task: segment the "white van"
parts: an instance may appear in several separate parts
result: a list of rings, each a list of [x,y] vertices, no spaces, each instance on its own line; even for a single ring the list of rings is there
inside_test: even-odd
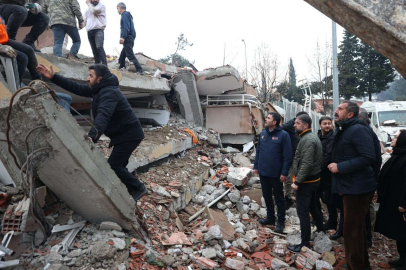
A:
[[[367,111],[369,116],[371,120],[371,126],[378,137],[382,142],[385,146],[389,146],[393,137],[400,131],[398,130],[406,129],[406,101],[386,101],[382,102],[366,102],[361,105],[361,108],[363,108]]]

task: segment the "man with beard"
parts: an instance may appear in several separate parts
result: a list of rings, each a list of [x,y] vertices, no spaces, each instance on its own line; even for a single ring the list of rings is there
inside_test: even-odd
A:
[[[349,101],[344,101],[335,112],[335,121],[339,129],[336,135],[333,147],[332,156],[332,163],[327,166],[333,175],[333,191],[343,195],[344,220],[343,232],[344,236],[345,252],[347,264],[350,270],[358,270],[371,269],[368,256],[365,225],[365,220],[368,213],[370,203],[373,197],[377,185],[373,167],[376,162],[376,156],[374,142],[370,130],[366,125],[364,121],[358,118],[359,111],[359,107],[355,102]]]
[[[332,180],[331,173],[327,167],[331,162],[331,155],[334,139],[334,131],[332,123],[332,118],[326,116],[322,116],[319,121],[320,130],[318,132],[318,136],[322,144],[323,150],[323,160],[321,164],[321,174],[320,172],[321,179],[320,184],[317,195],[317,200],[316,204],[322,216],[320,198],[327,205],[329,216],[328,222],[325,226],[325,230],[333,229],[337,229],[337,211],[335,205],[332,204],[331,200]]]
[[[48,68],[41,64],[36,70],[57,85],[70,92],[80,96],[92,98],[92,109],[94,117],[94,125],[88,133],[89,138],[96,144],[102,134],[106,134],[111,139],[109,147],[114,147],[108,161],[108,162],[116,174],[127,188],[134,200],[137,200],[147,193],[146,186],[130,173],[126,167],[130,156],[144,138],[144,133],[141,125],[133,110],[127,100],[120,91],[118,78],[110,72],[106,65],[98,64],[89,67],[88,85],[77,83],[62,76],[54,73],[52,66]]]
[[[310,213],[315,221],[318,231],[323,231],[323,223],[322,218],[316,204],[317,191],[320,184],[320,165],[323,159],[323,154],[322,145],[316,134],[312,133],[311,128],[312,121],[309,115],[305,114],[298,116],[295,121],[295,129],[301,138],[295,154],[292,166],[292,172],[295,178],[292,188],[296,193],[296,200],[297,212],[300,222],[302,244],[296,245],[289,245],[288,248],[291,251],[296,253],[300,251],[303,246],[309,247],[311,233],[311,229],[309,213]]]
[[[265,120],[265,130],[260,134],[258,142],[254,166],[254,170],[259,173],[263,196],[265,200],[267,209],[267,218],[259,221],[262,225],[275,225],[275,213],[272,195],[273,193],[277,207],[278,224],[274,232],[282,233],[285,226],[285,204],[283,190],[283,184],[286,180],[291,162],[292,159],[291,144],[289,136],[279,125],[282,117],[276,113],[272,112],[268,114]]]

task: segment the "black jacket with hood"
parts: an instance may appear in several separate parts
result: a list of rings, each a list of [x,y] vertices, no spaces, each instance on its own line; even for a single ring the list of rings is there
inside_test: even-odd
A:
[[[72,93],[80,96],[92,98],[92,110],[94,118],[94,125],[96,129],[92,127],[88,134],[94,142],[97,142],[103,133],[111,139],[110,147],[123,142],[129,141],[140,140],[144,139],[144,133],[139,120],[127,100],[123,95],[119,87],[119,82],[116,76],[110,72],[105,74],[100,82],[97,86],[93,87],[75,82],[55,73],[51,81],[57,85]]]

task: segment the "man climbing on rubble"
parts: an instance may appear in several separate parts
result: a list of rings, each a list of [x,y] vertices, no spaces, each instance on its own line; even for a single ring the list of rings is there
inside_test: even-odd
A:
[[[298,116],[295,120],[294,128],[301,138],[294,157],[292,167],[292,172],[295,177],[292,188],[296,193],[296,201],[297,213],[300,221],[301,237],[301,244],[297,245],[289,245],[287,249],[298,254],[303,246],[309,247],[311,234],[311,227],[309,213],[311,214],[316,225],[318,231],[324,231],[322,217],[316,205],[317,192],[320,182],[320,165],[322,162],[323,156],[322,145],[316,134],[312,133],[311,128],[312,120],[309,115],[305,114]]]
[[[134,199],[137,200],[147,193],[146,187],[135,177],[127,169],[128,160],[133,152],[144,138],[144,133],[141,125],[138,119],[127,100],[120,91],[118,78],[113,74],[109,70],[105,65],[97,64],[89,67],[88,85],[78,83],[54,73],[52,66],[48,68],[41,64],[37,69],[43,76],[49,79],[55,84],[70,92],[80,96],[92,98],[92,110],[94,117],[94,125],[88,133],[89,137],[95,144],[103,133],[111,139],[109,147],[114,147],[108,161],[111,167],[126,187]]]
[[[84,17],[86,28],[88,32],[88,38],[90,43],[94,58],[96,64],[102,64],[107,66],[107,59],[106,54],[104,48],[104,30],[106,27],[107,22],[106,15],[106,10],[105,5],[98,0],[86,0],[86,4],[88,5],[88,10],[85,12]]]
[[[124,45],[120,55],[119,60],[119,68],[121,69],[125,68],[125,59],[128,58],[134,65],[136,69],[136,73],[142,73],[143,69],[135,56],[133,51],[135,36],[136,38],[136,32],[134,26],[133,18],[130,12],[126,11],[126,5],[121,1],[117,6],[118,13],[121,15],[121,23],[120,21],[121,29],[120,39],[119,43]]]
[[[70,51],[67,56],[67,58],[78,58],[77,54],[80,48],[81,42],[79,32],[77,27],[76,18],[78,22],[79,30],[84,27],[84,21],[78,0],[44,0],[44,10],[50,17],[50,25],[53,32],[54,40],[54,45],[53,49],[54,55],[58,57],[62,57],[62,49],[64,40],[67,33],[72,40],[72,45]]]
[[[282,129],[288,133],[290,137],[292,149],[292,157],[294,157],[298,144],[300,140],[300,136],[296,133],[294,126],[294,123],[296,118],[294,118],[287,122],[282,125]],[[289,209],[294,203],[292,198],[293,192],[291,186],[293,182],[292,179],[292,174],[290,169],[289,172],[287,179],[284,183],[284,188],[286,205],[286,209]],[[303,111],[301,111],[296,114],[296,117],[303,114],[307,114],[307,112]]]
[[[40,35],[45,31],[48,26],[49,22],[49,18],[46,14],[42,12],[42,6],[41,4],[42,0],[0,0],[0,14],[4,19],[7,25],[7,32],[10,40],[15,40],[18,31],[20,27],[25,27],[32,26],[32,28],[26,36],[22,42],[32,47],[35,51],[40,52],[36,48],[34,44]]]
[[[265,119],[265,129],[259,136],[254,166],[254,170],[259,174],[262,189],[262,193],[266,203],[267,211],[267,218],[259,221],[262,225],[275,225],[275,213],[272,195],[273,194],[277,208],[277,212],[278,220],[275,232],[282,233],[285,226],[285,201],[283,191],[283,182],[286,181],[289,169],[292,159],[292,155],[291,142],[288,133],[282,130],[280,126],[281,117],[278,113],[270,112]]]
[[[376,156],[373,136],[364,121],[358,118],[359,112],[359,107],[355,102],[349,101],[344,101],[335,112],[335,121],[338,128],[333,146],[332,157],[332,163],[328,165],[328,169],[333,173],[333,191],[343,195],[344,221],[343,231],[344,235],[345,253],[348,269],[352,270],[365,269],[371,269],[369,261],[366,238],[365,221],[370,205],[372,199],[377,186],[377,183],[373,167],[376,163]]]

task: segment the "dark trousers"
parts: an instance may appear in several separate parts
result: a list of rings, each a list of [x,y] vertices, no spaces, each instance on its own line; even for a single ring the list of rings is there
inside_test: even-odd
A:
[[[296,192],[296,198],[297,212],[300,222],[301,233],[302,245],[308,245],[310,241],[311,233],[311,229],[309,212],[311,214],[319,232],[323,230],[323,223],[322,218],[318,209],[316,205],[317,192],[320,182],[316,182],[312,183],[301,184]]]
[[[141,140],[137,140],[135,141],[130,141],[124,142],[114,145],[113,150],[108,160],[111,167],[118,177],[127,188],[130,194],[132,191],[139,190],[143,184],[139,180],[139,179],[132,175],[128,170],[126,166],[128,165],[128,161],[131,155],[141,142]]]
[[[269,177],[260,175],[260,180],[262,189],[263,197],[264,197],[267,209],[267,218],[271,219],[275,219],[275,215],[274,204],[273,200],[272,195],[273,194],[277,208],[278,223],[285,223],[285,200],[283,190],[283,184],[278,177]]]
[[[62,48],[66,33],[67,34],[71,37],[72,41],[72,45],[70,51],[70,53],[76,56],[80,48],[81,43],[81,39],[79,33],[78,28],[69,25],[57,24],[52,26],[53,33],[54,39],[54,45],[53,49],[54,55],[58,57],[62,57]]]
[[[7,31],[9,38],[14,40],[20,27],[32,26],[31,30],[24,39],[23,42],[28,44],[33,45],[38,38],[46,29],[49,24],[49,17],[44,13],[39,13],[35,15],[30,12],[28,12],[26,8],[22,6],[10,4],[0,4],[0,14],[4,19],[6,23],[7,27]]]
[[[350,270],[366,269],[370,267],[366,238],[365,222],[369,209],[370,204],[374,193],[359,195],[343,195],[344,217],[344,234],[345,254],[347,265]]]
[[[337,193],[332,193],[331,198],[331,204],[337,214],[337,209],[340,209],[340,218],[337,231],[343,234],[344,215],[343,202],[342,196]]]
[[[133,50],[135,37],[134,37],[131,35],[130,35],[125,38],[122,51],[121,52],[119,59],[120,68],[124,68],[125,66],[125,59],[128,58],[130,62],[132,62],[134,65],[137,71],[143,70],[140,64],[134,54]]]
[[[406,242],[397,240],[396,242],[397,248],[397,250],[399,254],[400,259],[404,262],[405,265],[406,263]]]
[[[107,61],[106,54],[104,48],[104,30],[100,29],[96,29],[88,32],[88,37],[94,57],[96,65],[97,64],[103,64],[107,66]]]
[[[20,83],[26,69],[27,67],[33,80],[40,79],[41,79],[41,75],[35,70],[38,65],[37,59],[34,51],[32,47],[26,44],[19,42],[10,39],[7,43],[6,45],[8,45],[15,49],[17,53],[17,60],[18,70],[20,79]]]
[[[328,224],[335,226],[337,225],[337,219],[338,217],[336,208],[332,200],[332,182],[331,175],[328,171],[327,173],[322,173],[321,176],[321,181],[317,193],[316,205],[319,210],[322,217],[323,217],[321,204],[320,200],[327,205],[328,213],[329,217],[328,220]]]

